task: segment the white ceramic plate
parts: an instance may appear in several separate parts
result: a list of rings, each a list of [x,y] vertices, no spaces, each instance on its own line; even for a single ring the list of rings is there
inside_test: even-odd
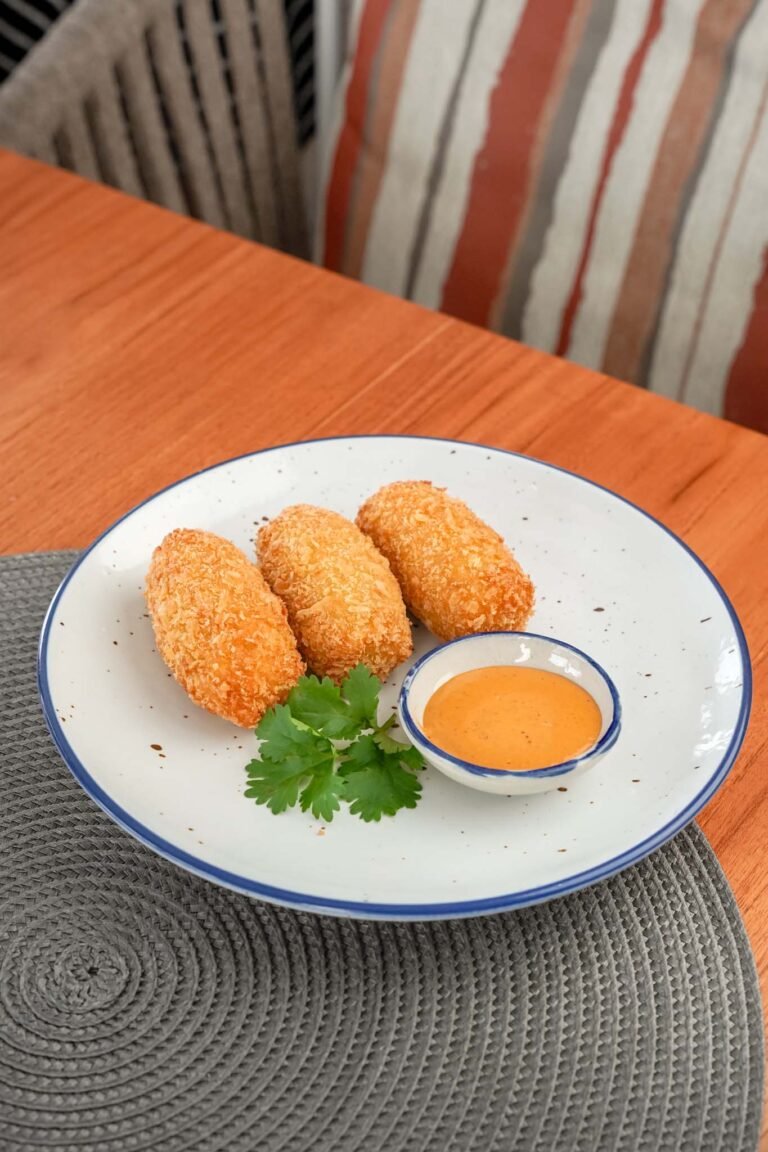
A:
[[[344,915],[400,920],[474,915],[540,902],[598,881],[645,857],[690,821],[726,777],[743,739],[751,701],[749,657],[742,629],[722,589],[699,560],[659,523],[607,490],[544,463],[482,446],[424,438],[366,437],[314,441],[276,448],[218,465],[173,485],[127,514],[95,542],[69,573],[53,600],[42,631],[39,665],[40,692],[48,725],[64,760],[85,790],[117,823],[163,856],[212,881],[280,904]],[[623,723],[620,739],[600,763],[561,792],[512,799],[473,792],[428,768],[419,807],[373,825],[343,812],[326,827],[297,809],[277,817],[243,797],[245,764],[254,752],[254,736],[196,708],[167,673],[155,649],[141,589],[152,549],[172,527],[213,529],[251,553],[255,525],[295,501],[321,504],[353,517],[361,501],[381,485],[397,479],[429,479],[459,496],[503,534],[537,585],[537,607],[528,629],[565,640],[593,656],[613,678],[622,699]],[[387,714],[395,702],[404,667],[392,676],[381,699]],[[417,657],[436,642],[422,627],[415,634]]]

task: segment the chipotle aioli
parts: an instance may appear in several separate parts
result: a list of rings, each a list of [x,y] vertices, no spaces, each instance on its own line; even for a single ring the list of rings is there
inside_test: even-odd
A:
[[[479,766],[512,771],[542,768],[565,762],[585,753],[598,740],[602,722],[600,710],[591,695],[572,680],[553,672],[519,666],[489,666],[462,673],[442,684],[427,702],[422,727],[429,740],[445,752]]]

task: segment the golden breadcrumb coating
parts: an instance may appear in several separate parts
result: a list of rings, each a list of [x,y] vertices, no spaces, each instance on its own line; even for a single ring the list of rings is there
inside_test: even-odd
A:
[[[467,505],[428,482],[408,481],[386,485],[364,503],[355,521],[389,561],[409,609],[439,638],[448,640],[472,633],[524,629],[534,605],[534,587],[498,533],[480,519]]]
[[[158,651],[178,682],[198,705],[243,727],[254,728],[268,708],[283,701],[305,669],[287,620],[285,607],[268,587],[257,567],[232,543],[210,532],[181,529],[171,532],[154,551],[146,583],[146,597],[153,624]]]
[[[291,506],[258,531],[257,550],[263,574],[273,591],[286,603],[288,618],[310,669],[320,676],[328,676],[338,682],[358,663],[364,663],[373,673],[383,678],[412,652],[411,631],[400,590],[386,560],[352,522],[336,512],[308,505]]]

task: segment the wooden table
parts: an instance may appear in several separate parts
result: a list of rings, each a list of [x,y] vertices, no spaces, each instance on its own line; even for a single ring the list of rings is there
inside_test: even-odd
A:
[[[663,520],[701,555],[727,590],[746,628],[754,665],[755,697],[749,735],[729,780],[699,819],[736,893],[752,942],[768,1004],[768,873],[764,857],[768,817],[768,439],[554,358],[14,155],[0,152],[0,549],[6,553],[83,546],[126,509],[171,481],[214,462],[273,443],[352,432],[407,432],[476,440],[536,455],[606,484]]]

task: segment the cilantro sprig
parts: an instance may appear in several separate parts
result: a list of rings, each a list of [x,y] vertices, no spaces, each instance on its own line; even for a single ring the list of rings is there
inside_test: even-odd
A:
[[[360,663],[339,685],[313,675],[301,677],[283,705],[275,706],[265,714],[255,731],[260,741],[260,759],[253,759],[246,767],[248,779],[245,795],[278,814],[296,805],[329,823],[343,803],[348,803],[350,812],[368,822],[395,815],[402,808],[415,808],[421,795],[421,784],[415,775],[424,765],[420,753],[413,746],[396,741],[390,734],[394,716],[379,726],[377,716],[381,681]]]

